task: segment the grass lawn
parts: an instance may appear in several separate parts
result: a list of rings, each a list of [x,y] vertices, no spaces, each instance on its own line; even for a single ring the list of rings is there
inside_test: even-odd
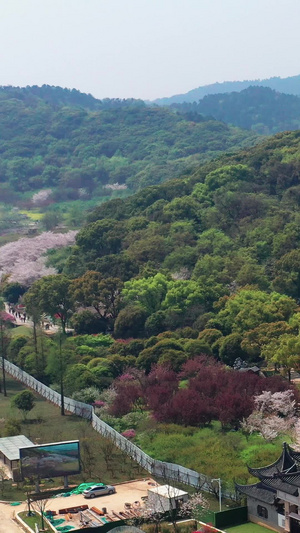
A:
[[[18,326],[10,329],[9,332],[10,336],[13,337],[20,336],[20,335],[24,336],[28,336],[28,337],[32,336],[32,332],[31,328],[28,327],[24,325],[25,326],[21,325],[23,326]]]
[[[35,524],[37,523],[39,527],[40,531],[42,528],[41,518],[40,515],[36,514],[33,516],[27,516],[27,512],[26,511],[24,512],[20,512],[19,515],[26,524],[34,531],[35,531]],[[48,527],[47,526],[45,522],[45,529],[42,531],[46,531],[48,532],[53,531]]]
[[[256,524],[250,522],[245,524],[225,529],[226,533],[265,533],[269,532],[270,533],[271,530]]]
[[[40,220],[43,218],[44,214],[40,212],[32,210],[20,210],[19,212],[28,216],[31,220],[36,221]]]
[[[145,472],[119,450],[109,441],[101,437],[97,432],[93,430],[89,422],[70,414],[62,417],[59,408],[47,402],[41,397],[36,395],[36,405],[30,413],[27,420],[23,421],[17,409],[11,407],[11,400],[14,395],[27,387],[7,376],[7,398],[0,394],[0,437],[5,436],[5,424],[8,419],[16,419],[20,424],[20,433],[25,435],[36,444],[80,439],[82,473],[78,475],[69,477],[69,482],[77,485],[84,481],[111,483],[116,483],[145,476]],[[4,481],[4,487],[0,486],[0,499],[15,501],[25,499],[21,484],[13,487],[11,481]],[[55,478],[54,483],[46,483],[44,489],[62,485],[62,478]]]

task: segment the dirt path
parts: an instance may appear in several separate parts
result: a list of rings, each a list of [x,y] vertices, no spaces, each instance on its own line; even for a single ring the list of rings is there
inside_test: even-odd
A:
[[[20,527],[17,524],[13,519],[15,508],[7,504],[4,504],[0,503],[0,533],[24,533],[24,530]]]

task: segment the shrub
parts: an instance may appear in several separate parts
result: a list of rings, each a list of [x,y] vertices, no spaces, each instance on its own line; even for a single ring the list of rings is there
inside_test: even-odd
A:
[[[122,433],[123,436],[128,439],[132,439],[135,438],[136,434],[135,430],[133,429],[128,429],[123,432]]]
[[[96,387],[91,386],[81,390],[73,393],[72,398],[75,400],[90,404],[95,404],[97,399],[98,400],[100,392]]]
[[[136,305],[137,306],[128,306],[121,310],[115,322],[114,333],[115,337],[120,338],[136,337],[143,336],[144,332],[144,328],[145,322],[147,318],[147,312],[142,308]]]
[[[82,335],[83,334],[93,334],[102,333],[106,331],[107,325],[106,321],[100,318],[94,313],[88,310],[84,310],[84,311],[77,313],[73,315],[71,320],[71,324],[75,330],[76,334]]]
[[[4,428],[4,436],[13,436],[20,435],[21,431],[21,425],[19,421],[15,419],[11,419],[11,418],[6,420]]]

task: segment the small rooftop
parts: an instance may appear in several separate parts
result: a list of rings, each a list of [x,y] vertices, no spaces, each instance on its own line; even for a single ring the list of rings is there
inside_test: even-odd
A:
[[[26,436],[22,435],[0,438],[0,451],[9,461],[19,460],[20,456],[19,449],[25,447],[34,445]]]
[[[148,489],[148,492],[151,492],[163,497],[172,498],[177,498],[183,496],[187,494],[187,492],[181,490],[171,486],[167,485],[161,485],[163,486],[158,486]]]

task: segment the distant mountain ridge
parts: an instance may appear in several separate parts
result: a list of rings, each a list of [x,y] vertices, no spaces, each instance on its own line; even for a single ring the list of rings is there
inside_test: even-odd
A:
[[[206,95],[235,92],[239,92],[253,85],[258,86],[268,87],[282,93],[297,95],[300,95],[300,75],[290,77],[285,78],[277,77],[273,77],[261,80],[227,81],[220,83],[219,82],[199,87],[187,92],[188,93],[174,95],[170,97],[165,97],[156,99],[152,103],[159,105],[171,105],[172,103],[197,102]]]
[[[212,117],[215,119],[237,127],[254,131],[259,134],[269,135],[277,133],[281,131],[290,131],[300,129],[300,98],[297,96],[280,93],[267,87],[257,86],[252,86],[240,92],[225,93],[205,96],[199,103],[194,102],[176,103],[171,104],[171,108],[182,114],[186,120],[195,120],[199,115]]]
[[[128,188],[127,193],[177,177],[191,171],[201,163],[218,156],[224,151],[234,151],[260,141],[255,133],[228,126],[213,119],[206,119],[197,113],[196,120],[189,121],[181,114],[169,109],[145,105],[144,101],[129,99],[110,99],[98,100],[79,91],[44,85],[40,87],[0,87],[0,202],[15,203],[15,195],[51,188],[55,201],[74,201],[81,198],[82,191],[87,198],[107,197],[116,185]]]
[[[45,84],[41,86],[36,85],[23,87],[7,86],[0,86],[0,100],[14,99],[19,100],[32,107],[39,104],[42,99],[45,104],[53,107],[58,106],[66,106],[79,107],[91,110],[105,110],[131,106],[145,106],[143,100],[131,98],[127,99],[113,98],[114,99],[106,98],[101,100],[96,98],[89,93],[84,93],[74,88],[65,88]]]

